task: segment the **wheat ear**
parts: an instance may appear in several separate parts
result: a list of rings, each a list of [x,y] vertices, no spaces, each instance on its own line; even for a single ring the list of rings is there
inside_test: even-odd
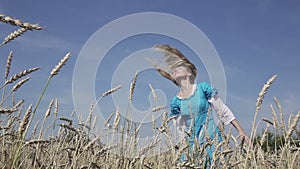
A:
[[[256,105],[256,109],[253,122],[252,123],[252,128],[250,138],[250,142],[252,142],[253,137],[256,132],[255,125],[256,127],[256,120],[258,113],[258,112],[261,107],[264,96],[271,85],[276,79],[277,77],[277,75],[273,75],[267,82],[263,87],[259,94],[258,98],[257,99]],[[244,168],[246,168],[248,160],[250,154],[248,153],[251,148],[252,148],[252,144],[251,144],[248,146],[246,159],[244,163]]]
[[[37,24],[33,24],[20,21],[22,20],[17,19],[13,19],[13,18],[9,16],[5,16],[4,14],[0,14],[0,21],[4,23],[7,23],[13,26],[18,26],[22,28],[25,28],[31,30],[40,30],[44,28],[42,27]]]
[[[113,93],[122,88],[121,84],[120,86],[119,84],[118,86],[103,93],[100,98],[96,101],[95,105],[93,108],[94,110],[94,108],[100,101],[101,99]]]
[[[267,82],[263,87],[259,94],[259,97],[257,98],[256,107],[256,111],[258,111],[261,107],[262,102],[265,95],[268,89],[275,80],[276,80],[277,76],[278,75],[273,75]]]
[[[11,50],[9,54],[10,55],[8,55],[6,67],[5,73],[5,77],[6,81],[9,74],[11,66],[11,64],[13,56],[13,52]]]
[[[0,110],[0,114],[10,114],[18,110],[13,109],[5,108],[3,108],[1,107]]]
[[[293,131],[296,130],[297,125],[299,120],[300,120],[300,110],[298,113],[291,124],[288,131],[287,132],[286,136],[285,137],[285,141],[286,139],[285,143],[287,143],[291,136]]]
[[[27,141],[26,140],[25,145],[40,144],[44,144],[49,143],[51,142],[48,140],[40,139],[37,139],[33,140]]]
[[[116,130],[118,130],[119,125],[120,121],[120,114],[119,110],[117,110],[115,116],[113,124],[113,128]]]
[[[24,131],[26,130],[28,122],[29,122],[29,118],[30,118],[32,111],[32,105],[30,105],[27,110],[23,118],[23,120],[22,120],[20,125],[19,128],[18,133],[19,131],[19,139],[22,139],[23,137]]]
[[[31,77],[28,77],[24,79],[19,82],[14,86],[13,87],[11,91],[11,92],[15,92],[16,91],[25,83],[30,80]]]
[[[281,125],[280,125],[283,131],[286,133],[287,129],[286,128],[284,117],[284,116],[283,112],[282,107],[279,101],[275,96],[274,99],[274,100],[277,107],[278,108],[281,122]]]
[[[58,113],[58,99],[55,99],[54,104],[54,115],[57,119]]]
[[[138,75],[138,71],[137,70],[132,81],[130,85],[129,96],[129,100],[132,101],[132,98],[136,84]]]
[[[49,104],[47,111],[45,113],[45,118],[49,117],[54,103],[55,99],[52,99],[50,103]]]
[[[157,95],[154,89],[150,83],[149,86],[149,87],[153,96],[154,100],[156,103],[157,105],[158,103]]]
[[[20,36],[25,33],[28,29],[26,28],[19,28],[19,29],[9,34],[0,45],[1,46],[5,45],[6,44]]]
[[[18,109],[24,102],[24,100],[21,100],[11,108],[5,108],[1,107],[0,110],[0,114],[10,114],[14,112],[18,111]]]
[[[42,134],[43,131],[46,119],[50,116],[50,114],[54,101],[54,100],[53,98],[49,104],[48,108],[45,113],[45,115],[42,122],[42,126],[41,126],[38,138],[40,139],[42,137],[43,133]]]
[[[40,69],[39,67],[34,67],[36,68],[31,68],[23,71],[17,74],[16,74],[7,80],[6,80],[4,85],[6,85],[10,83],[12,83],[17,80],[31,73]]]
[[[274,128],[277,129],[279,124],[277,115],[272,104],[270,105],[271,109],[273,118],[274,126]]]
[[[114,114],[114,112],[112,112],[108,117],[105,122],[104,124],[104,128],[105,127],[109,128],[110,126],[110,124],[109,123],[112,118]]]
[[[70,57],[71,56],[71,52],[68,52],[60,61],[52,70],[50,74],[51,78],[52,77],[55,75],[57,75],[57,74],[65,64]]]
[[[0,105],[2,105],[9,97],[10,96],[15,92],[25,83],[30,80],[30,77],[28,77],[24,79],[19,82],[14,86],[13,87],[11,91],[6,97],[1,100]]]
[[[166,108],[166,106],[157,106],[153,108],[152,111],[152,112],[156,112]]]

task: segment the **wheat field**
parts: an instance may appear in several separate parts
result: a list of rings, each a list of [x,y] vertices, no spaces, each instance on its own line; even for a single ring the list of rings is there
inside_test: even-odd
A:
[[[168,110],[163,106],[155,107],[152,112],[161,111],[165,112],[162,117],[160,122],[152,121],[153,138],[147,145],[139,146],[140,138],[140,125],[131,121],[122,119],[119,111],[117,110],[111,114],[103,125],[107,127],[105,131],[95,134],[97,119],[92,105],[87,119],[74,119],[74,117],[63,117],[58,112],[58,100],[54,99],[49,102],[48,109],[44,112],[38,112],[40,103],[45,101],[43,97],[53,77],[58,75],[71,56],[71,52],[67,53],[51,71],[38,100],[25,108],[25,100],[15,100],[15,94],[18,90],[22,90],[22,85],[30,80],[30,74],[39,71],[39,67],[26,69],[14,75],[10,75],[10,69],[14,51],[9,51],[1,88],[2,94],[0,106],[0,167],[5,169],[14,168],[18,169],[29,168],[103,168],[107,169],[114,168],[143,168],[147,169],[190,168],[253,168],[266,169],[270,168],[291,169],[300,167],[300,131],[298,123],[300,118],[300,110],[297,114],[284,117],[280,102],[274,97],[274,106],[271,104],[272,119],[257,119],[265,95],[278,76],[272,75],[263,86],[256,101],[256,110],[253,114],[252,128],[250,136],[250,143],[246,144],[243,139],[233,135],[231,131],[225,132],[224,128],[220,126],[224,140],[220,143],[216,140],[208,140],[204,145],[200,145],[196,140],[192,152],[189,148],[185,138],[179,141],[172,140],[171,126],[175,119],[168,117]],[[4,49],[6,44],[21,36],[26,36],[27,30],[36,31],[44,29],[37,24],[28,23],[0,13],[0,23],[15,27],[15,31],[6,36],[0,46],[0,50]],[[207,147],[214,145],[216,150],[209,165],[205,159]],[[98,104],[105,97],[119,90],[123,86],[118,86],[104,93],[94,105]],[[129,99],[131,103],[138,75],[138,71],[131,82]],[[118,135],[111,144],[105,144],[101,141],[107,134]],[[257,121],[262,121],[267,125],[261,136],[257,130]],[[32,120],[37,112],[45,116],[39,123]],[[275,139],[275,145],[269,146],[270,132]],[[187,161],[179,161],[183,152],[187,157]],[[50,124],[50,128],[46,126],[46,122]],[[154,98],[155,91],[151,90]],[[161,139],[162,134],[165,139]]]

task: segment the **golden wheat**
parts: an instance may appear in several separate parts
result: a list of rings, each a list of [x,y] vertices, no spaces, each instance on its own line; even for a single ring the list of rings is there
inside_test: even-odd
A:
[[[39,139],[35,139],[33,140],[27,141],[26,140],[25,145],[41,144],[43,144],[50,143],[50,141],[49,140]]]
[[[157,94],[156,93],[154,89],[150,83],[149,86],[150,89],[155,102],[157,104],[158,100]],[[156,105],[156,106],[157,106],[157,105]]]
[[[8,35],[0,45],[1,46],[8,43],[13,40],[25,33],[28,29],[26,28],[21,28],[17,30]]]
[[[40,69],[39,67],[34,67],[36,68],[31,68],[18,73],[19,74],[16,74],[7,80],[6,80],[4,85],[9,84],[29,74],[31,74],[31,73],[36,71]]]
[[[50,77],[52,77],[56,75],[57,75],[57,74],[65,64],[70,57],[71,56],[71,52],[68,52],[60,61],[52,70],[50,74]]]
[[[138,72],[137,70],[132,81],[130,85],[129,96],[129,100],[132,101],[132,98],[136,84],[138,76]]]
[[[103,93],[101,97],[105,97],[113,93],[122,88],[122,85],[118,85],[118,86],[114,88]]]
[[[291,126],[290,126],[288,131],[287,132],[286,137],[285,135],[286,143],[288,139],[289,140],[291,136],[293,131],[295,131],[295,130],[300,119],[300,111],[299,111],[291,124]]]
[[[113,123],[113,128],[117,130],[118,130],[119,122],[120,124],[120,117],[121,119],[119,110],[117,110],[115,114],[114,122]]]
[[[58,114],[58,99],[55,99],[54,104],[54,114],[56,118]]]
[[[256,111],[258,111],[261,107],[262,102],[266,93],[268,89],[275,80],[276,80],[277,76],[278,75],[273,75],[267,82],[263,87],[259,94],[259,97],[257,98],[256,105]]]
[[[22,121],[21,122],[18,132],[19,136],[19,138],[20,140],[23,136],[24,131],[25,131],[28,126],[27,125],[29,121],[30,115],[31,117],[32,109],[32,105],[30,105],[27,110],[24,116]]]
[[[55,100],[53,98],[49,104],[48,108],[45,113],[45,118],[49,117],[53,106]]]
[[[13,26],[18,26],[26,29],[35,30],[40,30],[44,28],[42,27],[37,24],[32,24],[25,22],[20,21],[22,20],[17,19],[13,19],[13,18],[9,16],[5,16],[4,14],[0,14],[0,21],[6,23],[7,23]]]
[[[13,87],[11,91],[11,92],[15,92],[16,91],[25,83],[30,80],[31,77],[28,77],[24,79],[19,82],[14,86]]]
[[[174,145],[171,135],[169,123],[172,119],[174,123],[176,117],[168,117],[167,107],[163,106],[159,106],[157,95],[151,84],[148,84],[156,104],[152,111],[165,110],[161,117],[161,126],[156,129],[161,132],[154,132],[152,141],[147,143],[142,147],[137,146],[143,143],[139,134],[141,131],[141,125],[131,121],[129,116],[125,118],[123,127],[119,130],[121,118],[119,110],[110,114],[104,124],[105,127],[116,129],[114,130],[98,131],[97,134],[90,130],[96,126],[97,118],[96,116],[92,125],[91,124],[93,117],[93,110],[101,99],[120,89],[120,85],[102,94],[95,104],[92,105],[87,119],[82,120],[78,116],[79,122],[73,121],[74,110],[71,117],[58,117],[58,99],[52,99],[44,115],[41,127],[39,129],[39,121],[36,122],[29,137],[25,131],[32,126],[29,119],[33,117],[32,105],[29,106],[22,119],[24,100],[20,100],[17,104],[13,94],[12,101],[9,108],[4,107],[10,103],[4,102],[6,98],[2,97],[0,109],[0,128],[1,132],[0,137],[0,168],[205,168],[205,157],[208,155],[207,148],[214,146],[216,150],[213,154],[210,166],[206,166],[212,168],[298,168],[300,165],[299,160],[300,154],[299,141],[294,139],[294,135],[299,136],[299,130],[297,127],[300,117],[300,110],[296,116],[290,116],[287,128],[285,124],[284,114],[281,106],[277,98],[274,98],[275,102],[280,114],[280,122],[278,121],[277,114],[271,104],[271,112],[273,116],[272,121],[264,117],[262,121],[266,122],[267,126],[253,149],[244,150],[244,140],[239,141],[232,133],[231,128],[226,134],[224,129],[220,129],[224,140],[218,144],[217,138],[211,139],[206,132],[207,139],[207,143],[200,143],[198,139],[194,137],[194,147],[190,148],[186,134],[178,144]],[[3,43],[7,43],[21,35],[26,30],[43,29],[37,25],[23,22],[8,16],[0,14],[0,21],[9,24],[21,27],[18,31],[12,33],[5,39]],[[268,132],[271,132],[270,124],[274,126],[276,137],[277,127],[281,128],[284,136],[283,145],[273,153],[269,151],[264,152],[262,145],[268,143]],[[9,78],[10,69],[13,56],[12,50],[8,55],[4,79],[4,84],[1,88],[4,96],[5,85],[15,82],[39,68],[35,68],[26,70]],[[261,107],[266,92],[277,76],[275,74],[263,87],[256,101],[256,110],[253,124],[255,123],[257,114]],[[50,79],[58,73],[71,55],[69,51],[52,70],[50,74]],[[54,110],[53,131],[46,135],[49,128],[44,129],[46,119],[52,120],[50,117],[54,105]],[[132,97],[135,89],[138,76],[138,70],[131,82],[129,90],[129,100],[132,101]],[[14,93],[30,79],[30,76],[20,81],[12,87],[11,92],[7,97]],[[122,134],[122,137],[116,137],[117,140],[109,140],[107,144],[102,143],[102,137],[113,135],[117,132]],[[152,113],[152,128],[155,129],[157,121]],[[251,137],[253,138],[257,127],[253,127]],[[181,161],[182,154],[186,154],[186,161]],[[55,126],[57,120],[64,123]],[[113,125],[109,124],[114,115]],[[161,134],[162,131],[165,140],[160,138]],[[188,131],[187,134],[191,135],[192,131]],[[173,65],[177,65],[177,62],[172,62]],[[165,147],[168,152],[163,152]],[[164,147],[159,144],[167,144]],[[41,133],[36,136],[36,132]],[[111,143],[117,141],[115,145]],[[166,56],[171,58],[174,56]]]
[[[5,74],[4,78],[7,80],[7,78],[10,72],[10,69],[13,56],[13,52],[11,50],[9,54],[10,55],[8,55],[6,67]]]

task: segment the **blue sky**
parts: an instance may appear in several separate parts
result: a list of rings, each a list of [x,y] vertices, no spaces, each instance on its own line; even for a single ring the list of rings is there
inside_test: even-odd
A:
[[[163,1],[135,0],[126,1],[116,0],[65,1],[29,1],[0,1],[0,13],[33,23],[38,23],[46,29],[39,31],[28,32],[0,49],[1,72],[4,74],[7,56],[10,50],[14,50],[14,56],[11,75],[27,68],[38,66],[43,69],[34,73],[30,82],[24,85],[21,91],[18,91],[17,98],[25,98],[27,105],[35,102],[43,87],[51,70],[68,51],[72,51],[72,57],[59,74],[55,77],[51,83],[40,108],[41,115],[52,98],[58,98],[61,116],[69,116],[73,110],[72,87],[72,78],[77,59],[84,45],[93,34],[107,24],[119,18],[132,14],[144,12],[154,12],[165,13],[180,17],[192,23],[206,35],[216,50],[223,64],[226,77],[227,94],[226,103],[233,111],[245,130],[249,133],[254,115],[256,98],[263,85],[272,75],[277,74],[278,78],[267,93],[258,119],[265,117],[271,118],[270,104],[274,104],[273,97],[277,97],[282,105],[287,119],[290,113],[297,113],[300,109],[299,102],[300,80],[298,75],[300,59],[300,2],[295,0],[286,1],[272,0],[256,0],[240,1],[236,0],[222,1],[199,1],[167,0]],[[154,35],[145,34],[129,38],[117,44],[103,60],[98,70],[95,81],[95,92],[97,96],[110,89],[112,74],[118,64],[127,56],[139,50],[149,48],[158,43],[168,43],[179,48],[182,52],[195,61],[199,70],[198,81],[210,81],[205,69],[202,64],[185,45],[171,38]],[[155,87],[164,89],[168,100],[176,93],[177,88],[169,82],[161,77],[154,71],[149,70],[140,75],[134,97],[136,106],[142,109],[148,106],[149,89],[148,84],[153,82]],[[109,106],[113,100],[109,97],[104,99],[99,105],[105,116],[116,110]],[[4,24],[0,24],[1,35],[2,39],[17,28]],[[133,25],[122,29],[132,29],[139,25]],[[123,86],[127,90],[129,86]]]

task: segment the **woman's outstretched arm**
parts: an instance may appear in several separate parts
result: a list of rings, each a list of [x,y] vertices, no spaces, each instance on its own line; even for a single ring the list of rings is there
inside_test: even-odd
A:
[[[245,140],[248,144],[249,142],[249,138],[246,134],[241,126],[238,122],[231,110],[226,106],[217,94],[216,95],[210,98],[209,101],[212,107],[214,108],[222,122],[226,125],[230,123],[234,126],[237,131],[238,131],[239,135],[242,139],[245,138]]]
[[[249,143],[249,138],[247,134],[245,133],[243,129],[240,125],[236,119],[235,119],[230,122],[234,127],[235,127],[238,132],[240,137],[242,138],[240,139],[245,139],[246,143]]]

